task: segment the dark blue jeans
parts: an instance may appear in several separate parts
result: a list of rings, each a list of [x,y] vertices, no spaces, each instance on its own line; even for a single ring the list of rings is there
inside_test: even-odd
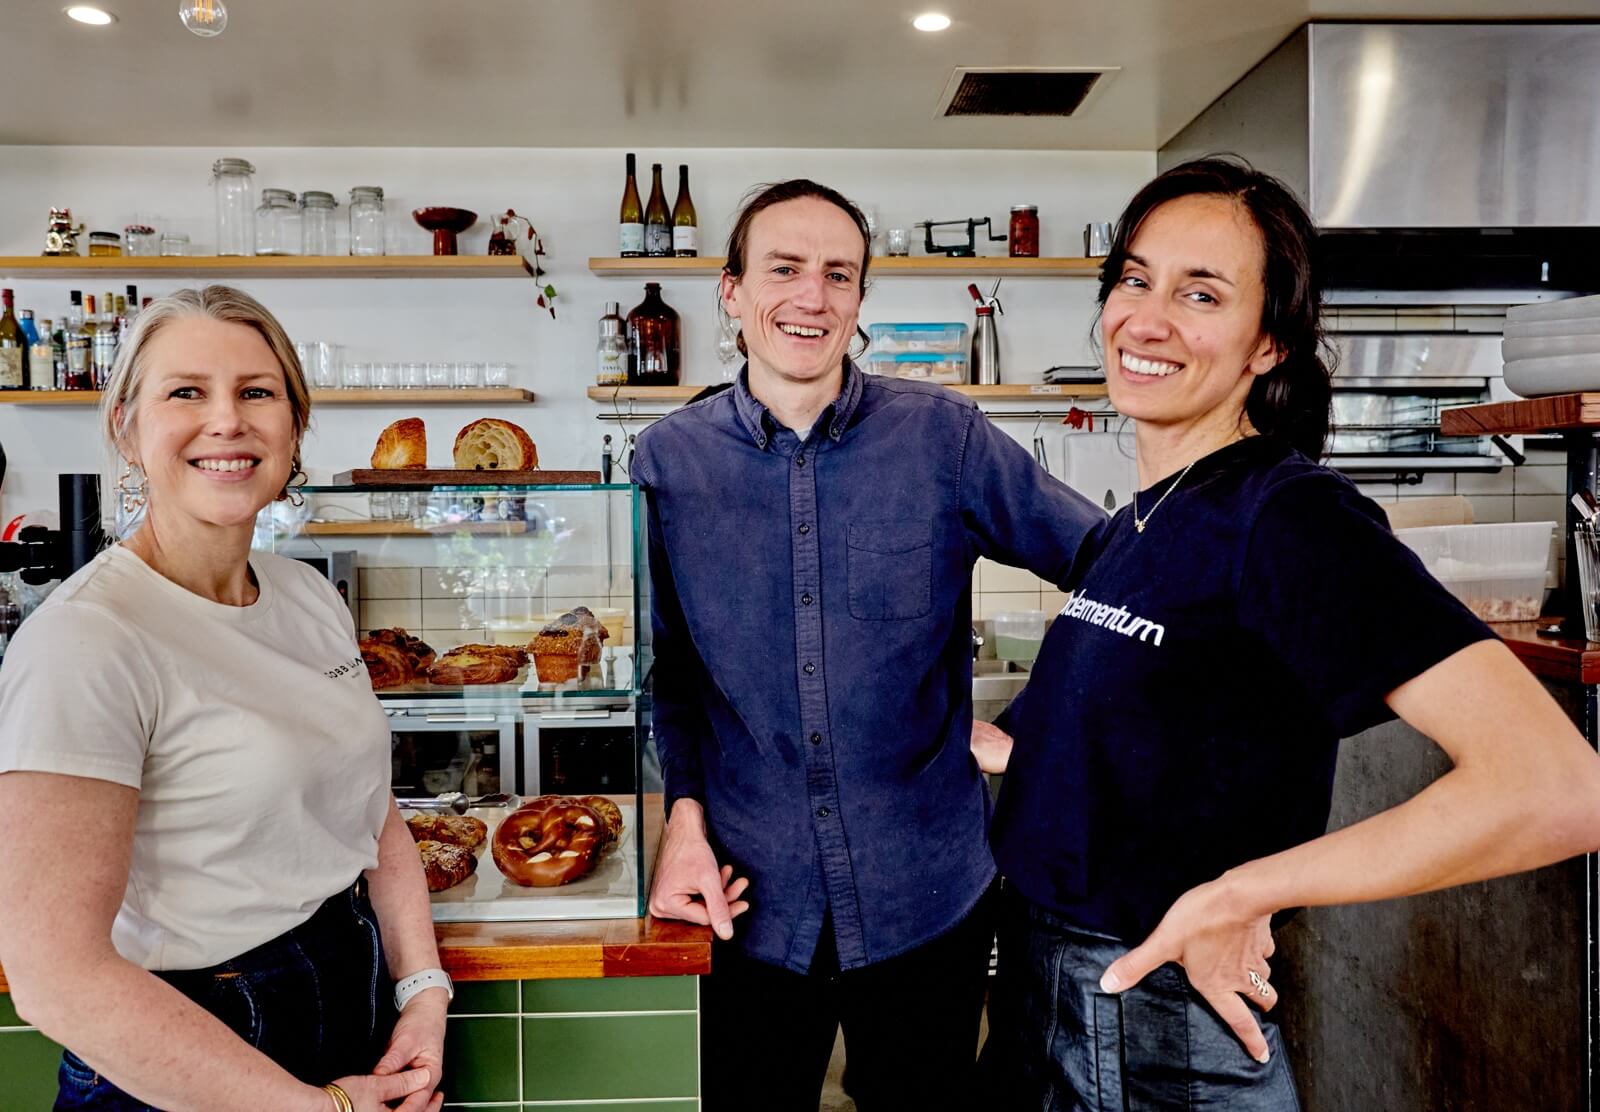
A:
[[[397,1017],[376,916],[366,895],[364,879],[350,889],[330,897],[306,923],[227,962],[205,969],[156,973],[302,1082],[319,1086],[344,1075],[369,1073],[384,1052]],[[126,1094],[68,1050],[63,1054],[55,1110],[93,1109],[97,1112],[156,1112],[151,1106]]]
[[[1251,1058],[1232,1032],[1192,988],[1179,965],[1167,964],[1121,995],[1102,994],[1098,982],[1107,965],[1131,948],[1120,940],[1079,930],[1007,889],[1003,900],[999,933],[999,973],[990,995],[988,1035],[979,1068],[997,1109],[1037,1112],[1153,1112],[1180,1109],[1213,1109],[1231,1112],[1298,1112],[1300,1106],[1278,1026],[1259,1011],[1254,1013],[1268,1043],[1271,1059],[1264,1066]]]

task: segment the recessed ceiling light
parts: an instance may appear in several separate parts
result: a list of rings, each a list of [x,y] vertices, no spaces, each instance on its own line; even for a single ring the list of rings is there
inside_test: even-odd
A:
[[[74,5],[64,9],[65,13],[70,19],[85,24],[97,26],[104,26],[115,22],[117,17],[109,12],[93,6],[85,5]]]
[[[935,32],[945,30],[951,26],[951,19],[947,16],[940,13],[929,12],[918,16],[912,21],[915,28],[925,32]]]

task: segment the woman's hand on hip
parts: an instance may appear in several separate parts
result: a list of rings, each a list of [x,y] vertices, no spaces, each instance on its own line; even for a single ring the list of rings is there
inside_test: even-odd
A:
[[[1006,770],[1013,743],[1011,735],[990,723],[974,719],[971,735],[970,747],[977,764],[982,772],[993,775],[1003,774]]]
[[[1130,989],[1166,962],[1181,963],[1191,984],[1232,1030],[1251,1057],[1264,1064],[1270,1056],[1265,1038],[1246,1001],[1266,1011],[1275,1005],[1279,996],[1270,983],[1269,959],[1275,948],[1270,928],[1270,914],[1243,907],[1226,877],[1192,889],[1178,899],[1145,941],[1111,964],[1101,979],[1101,988],[1108,993]]]
[[[423,991],[410,1000],[400,1015],[390,1038],[386,1052],[372,1070],[376,1077],[390,1077],[409,1070],[426,1070],[429,1082],[424,1088],[408,1094],[405,1103],[399,1106],[403,1112],[416,1112],[428,1108],[442,1077],[443,1046],[449,997],[444,988],[434,987]]]

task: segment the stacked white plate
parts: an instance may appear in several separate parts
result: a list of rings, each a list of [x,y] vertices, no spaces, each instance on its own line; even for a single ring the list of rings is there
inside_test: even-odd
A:
[[[1600,295],[1520,306],[1507,310],[1502,347],[1505,384],[1512,392],[1527,398],[1600,390]]]

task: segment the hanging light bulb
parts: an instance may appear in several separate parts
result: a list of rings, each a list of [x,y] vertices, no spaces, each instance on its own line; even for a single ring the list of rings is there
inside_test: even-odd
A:
[[[184,26],[193,33],[202,37],[213,37],[223,32],[227,25],[228,15],[223,0],[180,0],[180,18]]]

